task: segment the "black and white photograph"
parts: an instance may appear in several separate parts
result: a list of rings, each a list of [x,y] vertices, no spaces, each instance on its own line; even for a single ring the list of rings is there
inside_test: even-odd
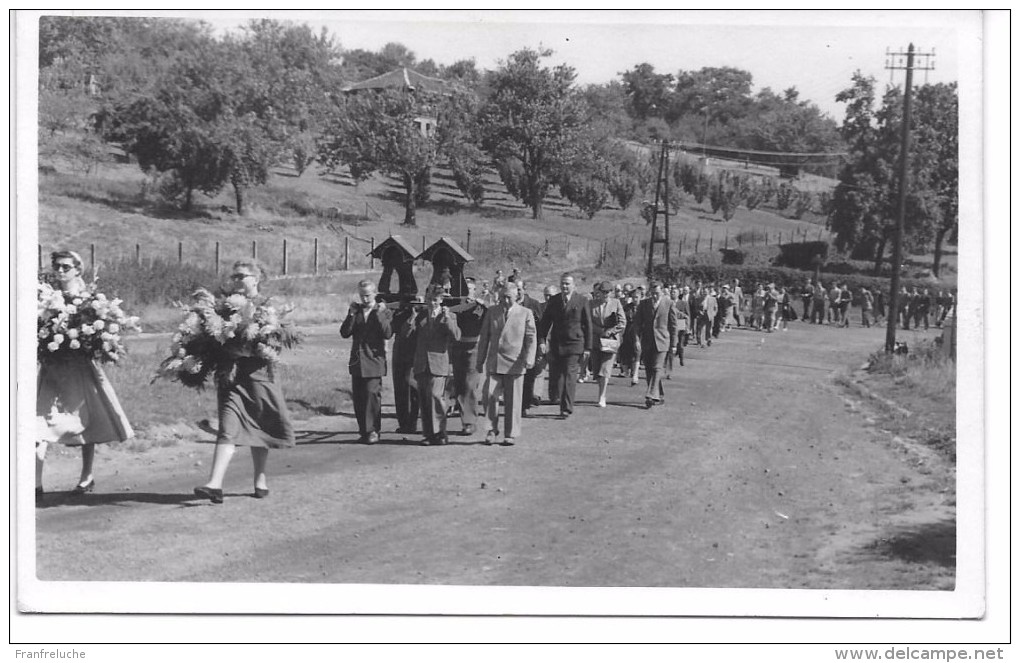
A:
[[[989,17],[980,11],[739,11],[505,10],[48,12],[12,12],[16,70],[12,274],[16,274],[17,413],[12,455],[14,610],[29,614],[385,615],[980,619],[987,611],[987,528],[996,527],[986,507],[985,317],[984,36]],[[746,633],[710,637],[768,641],[770,627],[760,622]]]

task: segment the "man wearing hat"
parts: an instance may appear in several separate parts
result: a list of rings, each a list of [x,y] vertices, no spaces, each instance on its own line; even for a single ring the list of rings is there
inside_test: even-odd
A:
[[[664,403],[664,391],[661,378],[666,354],[675,352],[677,343],[677,313],[671,300],[663,294],[662,281],[652,280],[649,286],[650,297],[641,301],[635,314],[634,322],[640,336],[642,351],[642,361],[645,366],[647,388],[645,398],[646,409]]]

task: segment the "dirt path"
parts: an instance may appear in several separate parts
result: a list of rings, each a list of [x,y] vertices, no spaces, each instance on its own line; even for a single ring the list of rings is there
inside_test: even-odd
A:
[[[647,411],[643,406],[643,389],[618,378],[611,383],[608,409],[595,408],[595,385],[578,385],[579,408],[569,422],[556,420],[553,406],[524,421],[524,436],[514,448],[481,445],[484,429],[472,437],[452,436],[448,448],[422,447],[389,431],[376,446],[357,445],[352,414],[301,421],[298,448],[271,454],[271,497],[258,501],[250,497],[250,463],[243,451],[233,460],[223,506],[193,499],[191,488],[205,480],[211,445],[185,444],[138,453],[103,448],[97,462],[98,493],[77,501],[55,493],[37,511],[37,569],[41,579],[301,582],[508,585],[951,589],[955,563],[952,470],[869,424],[867,404],[852,402],[831,376],[883,344],[884,330],[838,329],[794,323],[788,333],[729,332],[710,349],[688,348],[687,363],[667,384],[667,405]],[[48,466],[48,486],[71,486],[78,473],[74,455],[56,455]],[[322,361],[322,347],[338,348],[332,328],[313,335],[291,361]],[[330,354],[341,371],[346,348]]]

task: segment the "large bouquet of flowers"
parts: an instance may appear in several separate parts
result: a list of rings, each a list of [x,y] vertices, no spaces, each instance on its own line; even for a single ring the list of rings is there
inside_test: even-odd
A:
[[[38,285],[38,338],[37,357],[39,361],[55,359],[62,355],[78,354],[103,363],[116,362],[126,353],[122,340],[123,333],[140,331],[137,317],[126,315],[120,306],[122,299],[108,299],[104,294],[96,292],[95,284],[88,284],[82,292],[75,294],[68,294],[42,281]]]
[[[200,289],[194,294],[192,303],[179,305],[185,312],[184,319],[171,339],[170,356],[163,361],[157,371],[156,377],[182,382],[185,386],[202,389],[211,376],[228,381],[232,379],[236,358],[244,356],[259,357],[272,365],[278,362],[282,348],[290,348],[300,342],[300,335],[286,319],[293,307],[288,306],[277,309],[272,306],[269,298],[261,297],[250,298],[238,293],[216,298],[208,290]]]

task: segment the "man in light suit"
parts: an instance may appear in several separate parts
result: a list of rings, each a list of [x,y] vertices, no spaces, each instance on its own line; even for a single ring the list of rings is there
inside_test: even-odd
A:
[[[360,435],[360,441],[372,445],[380,439],[382,378],[386,375],[387,367],[385,341],[393,335],[391,324],[392,315],[383,302],[375,303],[375,285],[368,279],[358,282],[359,300],[352,305],[340,329],[342,338],[352,338],[349,368],[352,379],[352,397]]]
[[[534,366],[536,351],[536,325],[532,311],[517,302],[519,291],[515,283],[509,282],[500,289],[498,303],[486,310],[479,335],[477,366],[478,373],[487,373],[485,403],[490,426],[485,439],[486,444],[493,444],[499,433],[499,402],[501,395],[504,403],[503,445],[513,445],[520,432],[521,424],[521,400],[523,396],[523,382],[526,371]]]
[[[446,295],[441,286],[435,285],[429,290],[427,310],[421,310],[415,320],[418,332],[414,363],[414,372],[418,386],[423,435],[422,445],[443,445],[448,443],[447,430],[447,402],[446,389],[450,368],[449,352],[451,344],[461,338],[461,332],[455,318],[442,303]]]
[[[561,418],[565,419],[573,413],[575,389],[581,364],[587,361],[592,340],[592,326],[590,312],[586,299],[575,290],[574,276],[564,272],[560,282],[561,292],[549,300],[538,327],[539,351],[547,354],[549,361],[550,398],[559,403]]]
[[[669,297],[663,296],[663,287],[661,281],[652,280],[649,288],[650,296],[639,303],[634,320],[641,338],[642,360],[645,366],[647,388],[645,398],[646,409],[664,403],[664,390],[662,384],[662,374],[666,354],[675,352],[677,341],[677,311]]]

